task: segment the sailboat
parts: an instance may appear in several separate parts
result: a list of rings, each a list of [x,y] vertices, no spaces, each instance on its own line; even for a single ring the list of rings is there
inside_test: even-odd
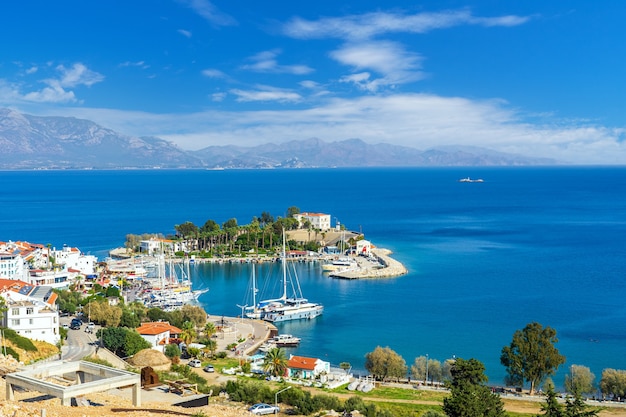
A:
[[[318,303],[309,302],[302,294],[298,279],[294,269],[291,282],[291,286],[294,294],[289,298],[287,290],[288,286],[285,234],[283,229],[283,250],[281,255],[283,278],[283,293],[281,297],[276,299],[262,300],[256,306],[255,311],[262,320],[273,322],[280,322],[303,319],[312,319],[323,314],[323,305]]]
[[[197,304],[199,296],[209,289],[196,290],[192,290],[192,284],[190,279],[189,264],[183,260],[180,264],[180,277],[176,272],[171,258],[167,269],[165,265],[165,259],[162,254],[159,258],[157,281],[152,284],[152,290],[147,300],[146,304],[151,307],[159,307],[166,311],[171,311],[181,307],[185,304]]]

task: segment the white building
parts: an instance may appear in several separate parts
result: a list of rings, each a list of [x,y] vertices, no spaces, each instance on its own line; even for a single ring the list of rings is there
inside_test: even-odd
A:
[[[183,243],[167,239],[151,239],[149,240],[142,240],[140,243],[140,252],[150,255],[167,254],[173,253],[187,250]]]
[[[372,246],[370,241],[364,240],[360,240],[356,242],[356,254],[358,255],[369,256],[371,253]]]
[[[43,341],[55,345],[60,341],[59,328],[59,316],[55,306],[56,296],[49,287],[34,287],[23,281],[1,279],[0,284],[0,295],[5,301],[7,310],[2,317],[2,325],[15,331],[20,335],[31,339]]]
[[[54,258],[57,265],[63,265],[64,269],[67,270],[72,269],[80,271],[82,274],[86,275],[95,274],[98,260],[94,255],[85,255],[77,248],[65,246],[60,250],[56,250],[56,248],[51,251],[50,256]]]
[[[163,352],[165,345],[169,344],[171,338],[177,338],[183,330],[171,325],[167,322],[151,322],[142,324],[139,328],[136,329],[143,339],[151,344],[151,348]]]
[[[309,213],[305,212],[303,213],[296,214],[293,216],[299,223],[299,227],[302,228],[305,221],[309,221],[312,227],[321,231],[326,231],[330,230],[331,226],[331,216],[327,214],[319,213]]]
[[[3,278],[11,280],[25,280],[27,277],[27,269],[24,260],[20,254],[15,252],[11,253],[7,252],[2,252],[4,253],[0,253],[0,278]]]

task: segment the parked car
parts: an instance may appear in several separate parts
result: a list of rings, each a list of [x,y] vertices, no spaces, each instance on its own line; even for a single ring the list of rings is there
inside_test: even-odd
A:
[[[206,372],[211,373],[215,372],[214,371],[214,366],[209,364],[210,365],[205,366],[203,370]]]
[[[74,318],[71,322],[69,327],[73,330],[77,330],[81,328],[82,324],[82,321],[79,319]]]
[[[93,333],[95,329],[95,323],[91,322],[86,326],[85,331],[88,333]]]
[[[259,403],[250,407],[248,410],[249,411],[254,414],[257,415],[276,414],[280,411],[278,406],[275,406],[264,403]]]
[[[200,368],[202,365],[201,361],[198,359],[193,359],[188,362],[189,367],[190,366],[196,368]]]

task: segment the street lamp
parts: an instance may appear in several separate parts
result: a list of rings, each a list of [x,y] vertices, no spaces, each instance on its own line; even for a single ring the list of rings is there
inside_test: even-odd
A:
[[[243,323],[244,311],[247,306],[248,305],[238,305],[237,303],[237,307],[241,308],[241,311],[240,322]]]
[[[278,398],[278,394],[279,394],[287,390],[292,388],[292,386],[289,386],[275,393],[275,407],[279,407],[278,406],[277,404]],[[277,412],[277,408],[275,409],[275,413]]]

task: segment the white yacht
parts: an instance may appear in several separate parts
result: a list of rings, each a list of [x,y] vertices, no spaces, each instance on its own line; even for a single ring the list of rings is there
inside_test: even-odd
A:
[[[290,280],[292,289],[294,294],[289,297],[287,291],[288,285],[285,234],[283,229],[283,251],[281,256],[283,277],[283,295],[279,298],[260,301],[253,311],[263,320],[271,322],[280,322],[303,319],[312,319],[323,314],[323,305],[316,303],[310,302],[302,296],[302,292],[294,269]]]

